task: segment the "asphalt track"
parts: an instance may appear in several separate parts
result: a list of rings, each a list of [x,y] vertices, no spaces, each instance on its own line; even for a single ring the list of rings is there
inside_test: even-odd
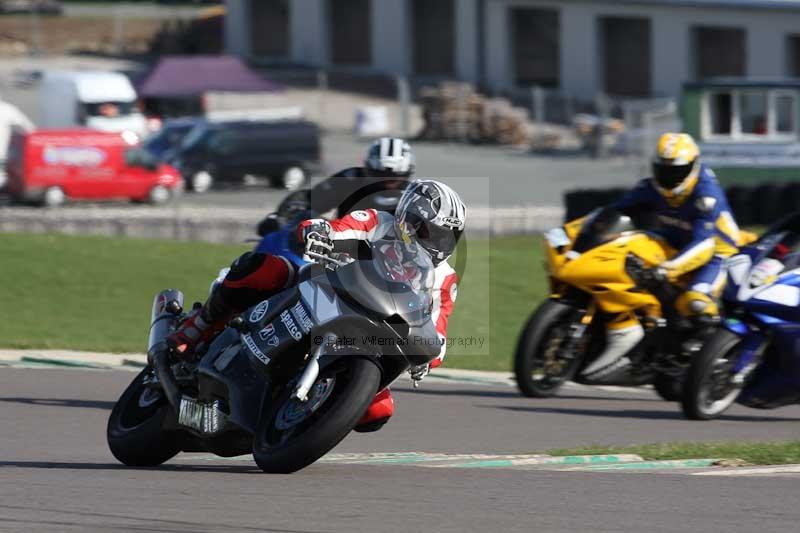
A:
[[[359,465],[319,463],[291,476],[262,476],[250,461],[210,460],[201,456],[183,455],[160,468],[135,470],[117,464],[106,448],[104,432],[107,415],[119,393],[133,376],[130,372],[2,368],[0,378],[0,531],[277,531],[298,532],[339,531],[796,531],[800,516],[797,501],[798,477],[705,477],[674,471],[646,473],[561,472],[526,469],[421,468],[413,465]],[[396,389],[397,415],[382,431],[367,435],[352,434],[335,451],[339,453],[371,452],[526,453],[590,443],[642,443],[672,440],[773,440],[797,438],[800,433],[800,406],[765,413],[736,407],[722,420],[710,423],[685,422],[674,407],[645,392],[619,393],[591,390],[571,390],[563,397],[546,400],[524,399],[507,387],[428,383],[415,392],[402,383]]]

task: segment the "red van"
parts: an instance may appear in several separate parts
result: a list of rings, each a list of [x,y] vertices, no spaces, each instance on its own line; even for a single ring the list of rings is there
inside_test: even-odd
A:
[[[15,200],[39,202],[47,206],[58,206],[68,199],[99,200],[124,198],[158,204],[166,202],[183,187],[182,177],[176,169],[160,162],[153,156],[138,146],[138,138],[128,132],[119,133],[103,132],[85,129],[66,129],[62,130],[40,130],[29,133],[17,131],[11,137],[6,165],[7,177],[7,191]]]

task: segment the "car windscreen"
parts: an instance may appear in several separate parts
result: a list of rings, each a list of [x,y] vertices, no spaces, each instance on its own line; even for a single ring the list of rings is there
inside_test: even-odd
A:
[[[124,157],[126,165],[132,167],[141,167],[150,170],[154,170],[158,167],[159,161],[156,155],[140,147],[133,147],[127,149],[124,154]]]
[[[113,118],[129,115],[138,112],[135,102],[130,101],[126,102],[122,101],[109,101],[105,102],[81,103],[81,112],[87,119],[96,117]]]
[[[634,230],[635,227],[630,217],[620,212],[610,208],[603,208],[593,212],[586,218],[576,239],[572,249],[577,252],[581,253],[618,238],[624,232]]]
[[[192,129],[193,125],[185,124],[187,125],[174,126],[168,125],[162,128],[161,130],[147,138],[144,142],[144,147],[149,151],[155,154],[159,155],[170,149],[180,145]]]
[[[183,139],[180,145],[181,151],[192,151],[197,149],[203,145],[211,131],[206,124],[198,124],[189,131]]]

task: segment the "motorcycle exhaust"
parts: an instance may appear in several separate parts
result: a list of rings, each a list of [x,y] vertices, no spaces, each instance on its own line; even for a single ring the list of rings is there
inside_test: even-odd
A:
[[[151,315],[151,324],[148,345],[148,354],[153,347],[162,343],[165,339],[174,329],[179,319],[183,309],[184,299],[184,295],[180,290],[174,289],[169,289],[160,292],[154,299]]]
[[[180,409],[181,394],[175,382],[168,360],[169,354],[165,339],[173,331],[179,320],[183,309],[184,296],[182,292],[174,289],[170,289],[161,292],[155,297],[151,314],[151,325],[147,351],[148,362],[154,367],[156,375],[167,399],[177,413]]]

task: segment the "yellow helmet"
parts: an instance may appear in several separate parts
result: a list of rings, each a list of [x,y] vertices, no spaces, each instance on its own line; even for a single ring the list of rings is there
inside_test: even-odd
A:
[[[680,201],[689,195],[697,181],[699,170],[699,160],[700,151],[695,141],[689,134],[681,133],[665,133],[659,138],[657,152],[652,165],[653,177],[659,191],[671,203]]]

